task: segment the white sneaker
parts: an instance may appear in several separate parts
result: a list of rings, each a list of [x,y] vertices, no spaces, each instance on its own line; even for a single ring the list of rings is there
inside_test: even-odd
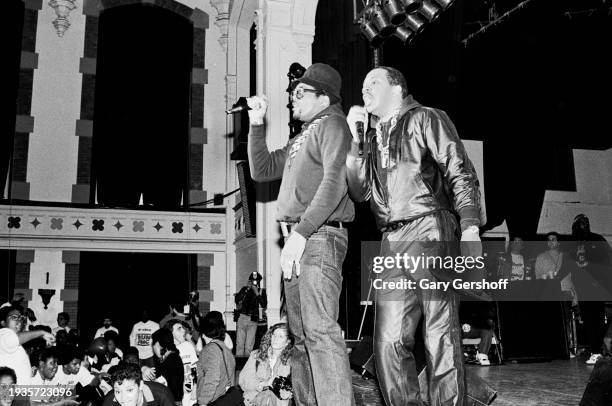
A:
[[[587,365],[594,365],[602,355],[600,354],[592,354],[588,360],[586,362]]]
[[[479,365],[484,366],[489,366],[491,365],[487,355],[485,354],[477,353],[476,356],[476,360]]]

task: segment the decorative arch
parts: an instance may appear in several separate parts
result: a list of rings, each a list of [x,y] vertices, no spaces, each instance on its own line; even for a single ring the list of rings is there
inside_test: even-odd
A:
[[[199,8],[191,8],[174,0],[83,0],[83,13],[86,17],[85,32],[84,54],[80,61],[79,71],[82,75],[81,110],[76,125],[76,134],[79,138],[78,146],[77,179],[72,188],[72,203],[90,203],[93,123],[96,75],[99,17],[101,12],[112,8],[137,4],[147,5],[164,8],[189,20],[193,27],[193,43],[190,114],[190,166],[189,170],[190,186],[190,201],[206,201],[206,191],[202,190],[203,162],[203,147],[207,142],[207,130],[204,126],[204,87],[208,81],[208,73],[205,67],[205,55],[206,31],[209,27],[209,15]]]
[[[315,20],[318,3],[318,0],[293,0],[291,9],[292,15],[292,29],[294,38],[301,52],[311,52],[311,47],[315,33]]]

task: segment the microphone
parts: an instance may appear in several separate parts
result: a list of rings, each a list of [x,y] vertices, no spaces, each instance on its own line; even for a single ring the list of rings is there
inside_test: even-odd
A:
[[[238,106],[237,106],[225,111],[226,114],[233,114],[248,110],[250,110],[250,107],[247,105],[240,105]]]
[[[363,155],[364,137],[364,131],[365,133],[364,126],[364,122],[362,121],[359,121],[355,122],[356,129],[359,140],[359,147],[358,145],[359,150],[358,152],[360,156]]]

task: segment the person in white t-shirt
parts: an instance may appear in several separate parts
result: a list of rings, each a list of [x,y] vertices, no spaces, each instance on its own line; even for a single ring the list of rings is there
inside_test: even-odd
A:
[[[113,331],[118,334],[119,334],[119,332],[117,328],[112,325],[112,319],[109,314],[104,318],[103,322],[103,326],[99,328],[96,332],[94,336],[94,339],[99,337],[103,337],[105,333],[109,331]]]
[[[91,385],[96,387],[99,383],[99,378],[95,376],[81,365],[85,355],[79,350],[75,348],[68,349],[61,355],[60,360],[61,367],[59,367],[56,375],[59,383],[63,385],[74,386],[79,383],[83,386]]]
[[[58,359],[55,348],[47,348],[40,353],[38,370],[31,379],[29,384],[35,391],[32,397],[30,395],[30,400],[33,405],[58,406],[75,406],[79,404],[74,398],[77,395],[71,391],[70,395],[66,394],[55,395],[46,391],[36,389],[45,386],[57,386],[64,385],[57,374],[58,370]]]
[[[30,385],[35,386],[56,386],[61,384],[58,379],[57,375],[58,367],[58,357],[55,348],[46,348],[39,354],[38,363],[38,368],[31,380]],[[42,401],[42,399],[38,399],[34,396],[33,401]]]
[[[0,349],[0,366],[6,366],[11,368],[15,371],[17,379],[20,385],[29,385],[32,377],[31,366],[29,358],[22,344],[34,339],[43,338],[49,346],[55,342],[55,337],[51,334],[41,330],[22,332],[24,321],[21,308],[12,306],[7,306],[0,309]]]
[[[184,406],[192,406],[196,401],[193,378],[195,372],[198,359],[194,344],[186,339],[186,334],[190,327],[188,324],[179,320],[170,320],[167,325],[167,327],[172,333],[176,347],[183,363],[184,371],[184,392],[182,402]]]
[[[70,319],[70,315],[66,312],[60,312],[57,317],[57,321],[58,325],[52,329],[52,333],[55,335],[58,331],[63,330],[67,331],[66,332],[66,333],[70,332],[71,328],[68,326]]]
[[[160,328],[158,323],[149,320],[148,312],[145,310],[142,314],[141,321],[136,323],[133,328],[129,337],[130,345],[135,347],[139,350],[140,364],[141,366],[154,367],[154,363],[153,350],[151,345],[152,341],[152,334]]]

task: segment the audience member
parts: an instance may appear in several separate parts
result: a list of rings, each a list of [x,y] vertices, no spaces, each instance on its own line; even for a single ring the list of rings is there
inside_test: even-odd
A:
[[[94,339],[99,337],[103,337],[105,333],[109,331],[114,331],[118,336],[119,332],[118,329],[112,325],[112,319],[110,315],[106,315],[103,320],[103,326],[99,328],[98,328],[94,336]]]
[[[258,272],[254,272],[249,275],[247,286],[245,286],[235,295],[235,302],[240,314],[237,321],[236,356],[248,356],[254,347],[255,339],[259,318],[259,307],[265,308],[267,304],[266,290],[260,287],[262,277]]]
[[[37,386],[55,386],[60,384],[57,376],[58,366],[58,356],[55,348],[47,348],[40,353],[38,357],[38,367],[36,372],[30,381],[30,385]]]
[[[196,402],[195,395],[195,391],[193,391],[193,377],[196,373],[197,355],[194,344],[186,339],[187,333],[190,329],[189,325],[187,323],[177,320],[170,320],[167,326],[172,333],[175,345],[179,352],[183,366],[184,381],[183,384],[183,406],[191,406]]]
[[[0,349],[0,366],[5,366],[14,370],[18,381],[20,385],[29,385],[31,379],[32,371],[29,357],[22,345],[30,341],[40,338],[50,345],[55,342],[55,337],[51,334],[42,330],[38,330],[23,332],[24,320],[20,308],[12,306],[6,306],[0,309]]]
[[[57,322],[58,326],[57,326],[52,329],[52,332],[55,336],[59,330],[66,330],[66,333],[70,332],[71,328],[68,326],[70,319],[70,315],[66,312],[59,312],[57,318]]]
[[[606,239],[602,235],[591,232],[589,218],[583,214],[579,214],[574,219],[572,226],[572,239],[576,244],[584,247],[586,260],[591,263],[595,263],[601,265],[608,266],[612,265],[612,251],[610,246]]]
[[[117,366],[112,375],[111,379],[113,390],[108,393],[104,399],[102,406],[170,406],[174,406],[174,400],[172,394],[169,389],[165,386],[156,382],[144,382],[142,376],[140,368],[136,365],[129,363],[125,363]]]
[[[8,367],[0,366],[0,406],[15,406],[18,402],[13,394],[8,388],[13,386],[17,383],[17,379],[14,370]]]
[[[292,392],[278,387],[280,381],[289,379],[291,371],[290,366],[290,359],[293,348],[293,338],[290,334],[286,324],[280,323],[271,327],[262,338],[260,348],[252,352],[239,377],[239,384],[244,392],[244,398],[246,406],[259,406],[268,405],[285,406],[289,404],[289,400],[292,396]]]
[[[152,346],[156,359],[154,371],[154,375],[149,377],[160,383],[167,385],[170,390],[177,405],[182,403],[184,376],[183,364],[174,342],[173,334],[167,329],[159,329],[152,334]],[[143,376],[147,375],[146,368],[143,368]]]
[[[139,350],[140,364],[143,366],[153,367],[154,365],[153,351],[151,344],[152,334],[159,329],[159,324],[149,319],[148,311],[144,310],[141,316],[141,320],[134,325],[129,338],[130,346],[135,346]]]
[[[74,386],[78,383],[84,386],[98,386],[100,379],[92,374],[86,368],[82,367],[82,362],[84,359],[84,353],[80,350],[76,348],[71,348],[59,353],[59,362],[60,366],[57,371],[56,376],[58,384]]]
[[[108,371],[108,368],[118,364],[122,360],[123,356],[123,352],[117,347],[117,343],[119,339],[118,335],[114,330],[110,330],[105,333],[103,337],[106,342],[106,351],[104,355],[104,361],[105,365],[102,367],[102,371]]]
[[[218,311],[210,311],[207,315],[207,317],[217,319],[220,323],[225,324],[222,313]],[[230,351],[234,348],[233,342],[229,334],[226,332],[225,334],[224,343]],[[210,341],[210,339],[203,343],[200,336],[196,344],[196,351],[199,352],[202,350],[204,344]]]
[[[481,338],[476,355],[476,363],[482,366],[489,366],[490,362],[488,355],[494,334],[494,310],[490,302],[462,301],[460,305],[460,321],[462,324],[462,338]]]
[[[575,286],[578,299],[580,317],[583,324],[583,330],[587,337],[588,346],[591,356],[586,362],[589,365],[594,365],[601,356],[602,350],[602,345],[605,332],[605,307],[604,300],[609,292],[602,286],[601,277],[602,270],[606,270],[606,268],[596,263],[590,263],[587,258],[587,251],[583,245],[578,245],[576,248],[575,260],[568,261],[567,267],[564,268],[561,274],[570,273]]]
[[[235,385],[235,360],[230,350],[225,346],[223,342],[226,332],[226,328],[223,322],[216,317],[207,314],[203,319],[200,325],[200,332],[204,337],[206,344],[199,355],[197,367],[197,402],[201,405],[206,405],[214,401],[225,394],[227,388],[231,386]]]
[[[124,362],[134,364],[140,366],[139,353],[137,348],[132,346],[131,346],[124,352],[123,359]]]
[[[530,279],[531,275],[530,273],[531,269],[522,253],[523,247],[523,239],[520,237],[513,237],[509,245],[508,250],[505,256],[500,257],[500,278],[506,278],[512,281]]]

